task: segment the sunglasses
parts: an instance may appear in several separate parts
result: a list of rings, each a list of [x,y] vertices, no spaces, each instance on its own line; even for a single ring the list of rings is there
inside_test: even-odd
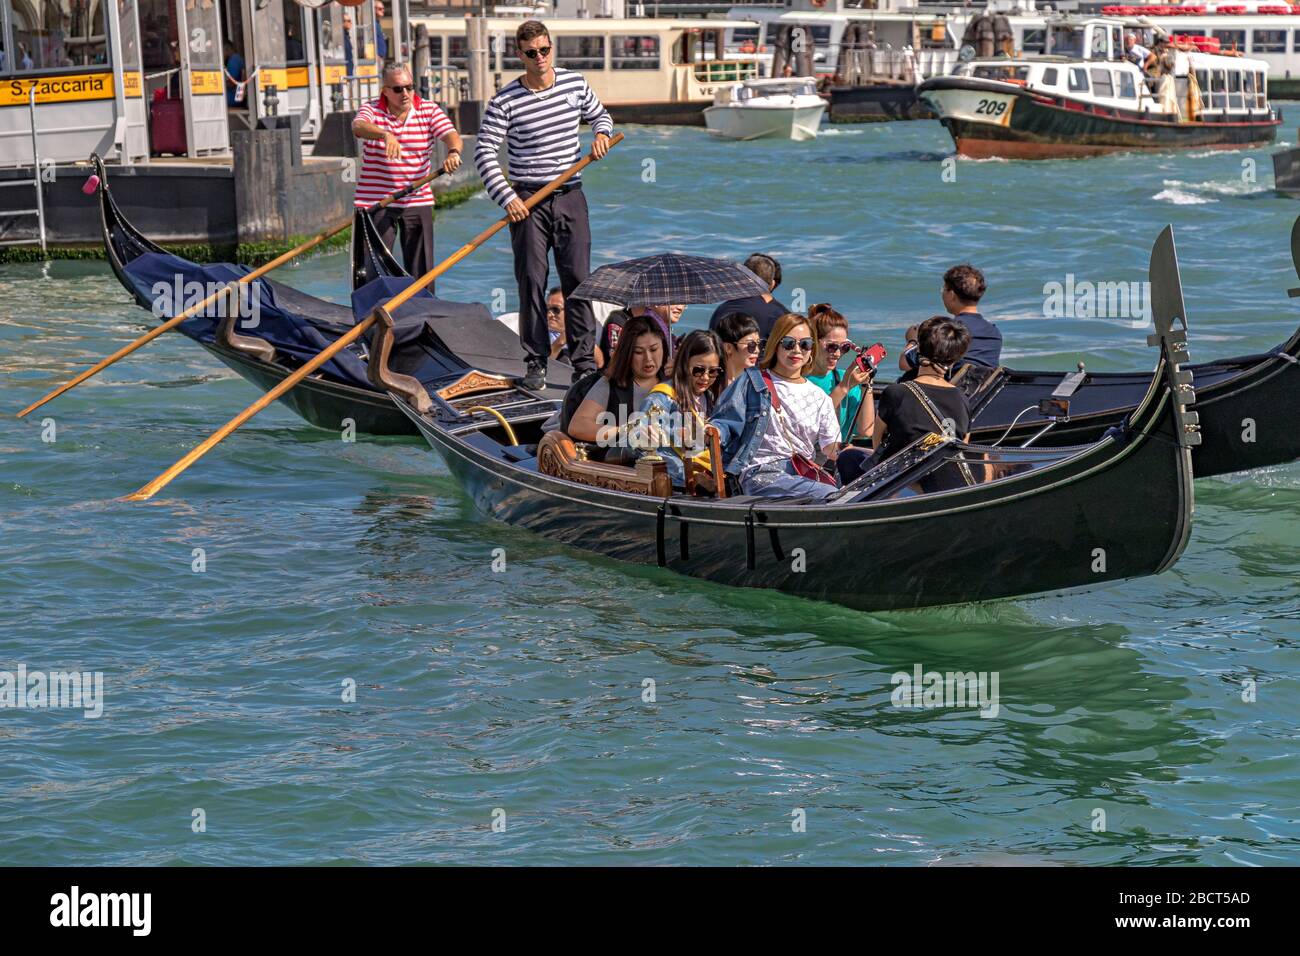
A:
[[[781,339],[779,343],[782,350],[789,351],[794,351],[797,347],[800,352],[809,353],[813,350],[814,344],[814,340],[810,337],[801,338],[797,340],[790,336],[786,336]]]
[[[522,51],[527,58],[536,60],[539,57],[545,57],[549,56],[552,50],[552,46],[544,46],[539,48]]]
[[[743,349],[746,353],[755,354],[760,350],[761,346],[759,342],[754,341],[736,345],[737,349]]]
[[[399,95],[405,93],[413,92],[414,88],[414,84],[410,84],[406,85],[396,85],[387,87],[395,93]]]
[[[721,369],[718,367],[692,366],[690,370],[692,376],[696,378],[707,378],[711,380],[716,378],[720,373]]]
[[[838,355],[850,351],[855,350],[856,346],[850,340],[843,343],[826,343],[822,345],[826,352],[833,355]]]
[[[552,306],[548,306],[546,311],[548,315],[551,314],[560,314],[564,311],[563,307]]]

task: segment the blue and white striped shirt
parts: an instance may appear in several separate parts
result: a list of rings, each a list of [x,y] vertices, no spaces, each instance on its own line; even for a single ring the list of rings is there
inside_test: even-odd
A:
[[[506,141],[509,158],[509,176],[515,182],[540,185],[554,179],[580,158],[579,124],[584,119],[596,133],[612,134],[613,122],[581,73],[556,67],[554,84],[545,91],[533,92],[517,79],[505,86],[489,101],[478,135],[475,152],[475,165],[490,197],[503,208],[518,197],[502,172],[497,158],[501,142]]]

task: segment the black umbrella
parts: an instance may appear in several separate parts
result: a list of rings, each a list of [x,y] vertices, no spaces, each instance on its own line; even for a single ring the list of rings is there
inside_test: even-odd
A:
[[[768,285],[747,268],[727,260],[669,253],[635,259],[600,267],[571,293],[571,297],[616,303],[625,307],[677,304],[710,304],[769,293]]]

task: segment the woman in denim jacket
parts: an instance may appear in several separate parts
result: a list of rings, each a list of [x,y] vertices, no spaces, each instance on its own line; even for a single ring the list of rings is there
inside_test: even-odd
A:
[[[824,498],[835,492],[837,487],[798,475],[789,459],[794,452],[812,460],[820,453],[830,461],[839,453],[840,428],[829,396],[803,376],[812,367],[816,342],[806,317],[790,312],[775,322],[760,366],[746,369],[722,394],[711,422],[720,432],[726,473],[737,477],[743,494],[773,497],[800,496]],[[779,395],[780,412],[773,408],[772,396],[762,375],[767,370]]]

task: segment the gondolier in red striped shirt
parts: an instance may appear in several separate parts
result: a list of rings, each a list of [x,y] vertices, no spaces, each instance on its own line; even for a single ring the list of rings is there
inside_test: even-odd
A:
[[[442,169],[452,173],[461,163],[462,140],[448,117],[438,106],[415,95],[411,72],[404,63],[394,63],[384,70],[381,98],[360,108],[351,129],[362,142],[362,166],[355,193],[355,206],[367,207],[428,174],[435,142],[442,139],[449,151]],[[432,208],[435,200],[429,184],[374,214],[375,227],[390,249],[399,231],[405,268],[417,277],[434,267]]]

